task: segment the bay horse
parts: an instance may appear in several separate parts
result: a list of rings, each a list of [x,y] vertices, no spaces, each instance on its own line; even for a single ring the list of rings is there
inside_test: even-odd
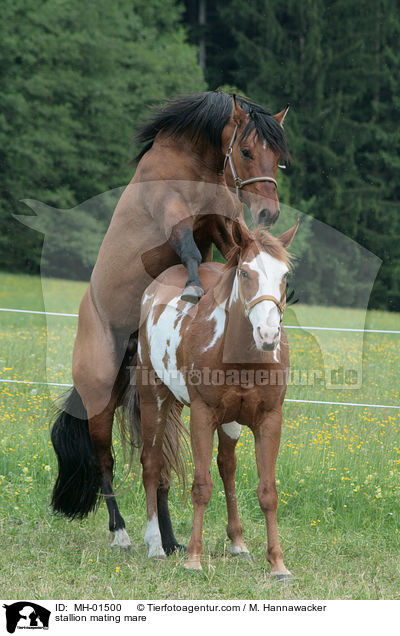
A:
[[[84,517],[95,508],[101,491],[107,503],[113,546],[130,547],[130,541],[113,492],[113,460],[111,450],[113,417],[129,383],[129,366],[135,365],[140,312],[140,301],[144,290],[153,279],[169,267],[181,262],[187,275],[181,298],[195,304],[204,293],[198,274],[199,262],[208,259],[213,242],[225,257],[232,247],[231,224],[233,219],[242,218],[242,206],[238,195],[249,205],[256,220],[265,223],[273,223],[279,214],[276,177],[278,163],[288,155],[282,124],[288,108],[273,117],[268,111],[244,98],[231,96],[221,92],[206,92],[171,100],[139,131],[138,140],[146,144],[138,157],[139,162],[134,177],[121,196],[100,249],[87,291],[80,305],[77,334],[73,351],[72,372],[74,386],[52,428],[52,441],[58,460],[59,470],[52,497],[52,508],[70,518]],[[159,519],[164,548],[168,553],[178,546],[172,531],[167,503],[168,491],[159,489]]]
[[[242,425],[247,425],[254,434],[256,461],[259,478],[258,495],[260,506],[265,516],[268,536],[267,558],[271,566],[271,575],[283,579],[291,576],[285,566],[277,529],[277,494],[275,482],[275,467],[280,441],[282,410],[289,368],[289,350],[282,319],[285,303],[286,276],[291,265],[287,250],[296,232],[299,223],[278,238],[259,228],[251,234],[238,220],[233,222],[233,238],[236,246],[227,264],[202,264],[199,269],[200,277],[208,291],[195,308],[187,305],[179,296],[185,281],[185,270],[181,265],[170,268],[151,284],[144,294],[143,307],[145,319],[140,327],[136,378],[140,402],[143,449],[141,457],[147,505],[147,526],[145,537],[149,557],[165,557],[157,519],[157,489],[161,480],[169,479],[169,469],[177,457],[180,432],[173,438],[172,431],[177,422],[177,405],[190,405],[190,436],[195,470],[192,491],[194,518],[186,565],[188,569],[201,570],[203,516],[212,492],[210,468],[215,430],[219,436],[218,465],[224,486],[228,515],[227,534],[231,541],[231,554],[248,556],[237,509],[235,488],[236,446]],[[251,363],[236,363],[228,351],[238,349],[249,350]],[[235,342],[226,342],[233,337]]]

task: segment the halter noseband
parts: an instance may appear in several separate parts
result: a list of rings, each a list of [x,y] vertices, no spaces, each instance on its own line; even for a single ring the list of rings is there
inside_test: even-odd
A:
[[[283,299],[283,302],[278,301],[274,296],[270,295],[262,295],[252,300],[248,303],[244,303],[246,316],[248,317],[251,310],[254,306],[261,302],[265,300],[269,300],[273,302],[277,307],[280,313],[280,323],[283,319],[283,314],[286,306],[285,299]]]
[[[239,199],[239,190],[245,186],[252,183],[257,182],[263,181],[268,182],[272,182],[275,186],[277,190],[278,186],[277,181],[273,177],[265,176],[254,177],[247,179],[242,179],[238,177],[234,164],[232,156],[233,146],[235,141],[238,128],[238,125],[236,125],[231,139],[229,145],[228,149],[225,156],[224,167],[224,172],[228,161],[230,168],[235,185],[236,190],[236,194]]]

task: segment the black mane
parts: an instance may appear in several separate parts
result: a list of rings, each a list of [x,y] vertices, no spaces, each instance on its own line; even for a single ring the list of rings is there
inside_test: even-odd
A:
[[[233,105],[232,96],[222,92],[209,92],[187,95],[168,101],[164,107],[157,111],[149,121],[140,128],[137,134],[137,141],[142,144],[146,144],[135,159],[139,161],[151,147],[157,134],[162,131],[178,138],[184,134],[188,135],[194,144],[203,140],[219,150],[221,143],[221,134],[232,113]],[[289,154],[283,129],[270,112],[242,97],[235,98],[244,111],[249,114],[250,119],[242,134],[241,139],[245,139],[255,130],[258,137],[267,143],[274,153],[280,153],[283,160],[289,160]]]

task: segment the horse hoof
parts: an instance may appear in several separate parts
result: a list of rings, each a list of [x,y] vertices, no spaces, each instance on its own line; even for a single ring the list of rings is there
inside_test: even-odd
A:
[[[184,564],[184,566],[183,567],[185,571],[191,573],[189,574],[197,575],[202,572],[202,565],[201,567],[200,563],[198,567],[189,566],[188,564]]]
[[[287,573],[281,574],[271,574],[271,577],[276,581],[284,583],[284,582],[288,582],[294,578],[290,572]]]
[[[181,299],[186,302],[191,302],[189,303],[195,304],[199,301],[204,294],[204,290],[200,287],[196,285],[188,285],[184,290],[181,296]]]
[[[111,532],[112,543],[111,544],[111,548],[115,548],[118,547],[127,551],[128,551],[132,548],[131,542],[129,536],[124,528],[122,528]]]
[[[250,552],[246,550],[244,550],[238,546],[231,546],[230,551],[230,555],[236,558],[251,561],[252,559]]]
[[[166,557],[164,550],[161,545],[148,545],[147,543],[148,547],[148,558],[154,560],[158,560],[165,559]]]
[[[152,560],[162,560],[166,559],[166,555],[162,549],[161,550],[155,551],[149,551],[148,556],[149,559]]]
[[[246,552],[244,551],[240,553],[234,556],[236,556],[241,560],[252,561],[252,557],[250,552]]]
[[[182,553],[187,552],[187,550],[186,546],[179,544],[174,544],[170,546],[163,546],[166,555],[169,556],[175,553]]]

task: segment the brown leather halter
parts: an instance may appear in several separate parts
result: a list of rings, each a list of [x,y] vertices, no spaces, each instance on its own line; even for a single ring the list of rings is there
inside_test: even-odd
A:
[[[259,303],[265,300],[272,301],[277,307],[280,313],[280,323],[283,319],[283,315],[286,305],[286,294],[284,293],[280,301],[272,295],[261,295],[255,298],[248,302],[244,298],[240,284],[240,280],[238,280],[238,285],[239,297],[244,307],[246,317],[248,318],[250,313],[251,309]]]
[[[235,141],[238,128],[238,125],[235,125],[234,131],[231,139],[229,145],[228,149],[225,156],[224,167],[224,172],[228,161],[230,167],[236,190],[236,194],[239,199],[239,190],[245,186],[252,183],[257,182],[263,181],[268,182],[272,182],[277,189],[278,187],[277,181],[272,177],[266,176],[262,176],[254,177],[246,179],[241,179],[237,174],[234,164],[232,154],[233,150],[233,146]]]
[[[280,322],[282,322],[284,310],[285,310],[286,302],[285,296],[282,301],[283,302],[278,301],[274,296],[270,295],[262,295],[252,300],[248,303],[244,303],[246,315],[248,316],[252,308],[259,303],[265,300],[269,300],[275,303],[280,313]]]

